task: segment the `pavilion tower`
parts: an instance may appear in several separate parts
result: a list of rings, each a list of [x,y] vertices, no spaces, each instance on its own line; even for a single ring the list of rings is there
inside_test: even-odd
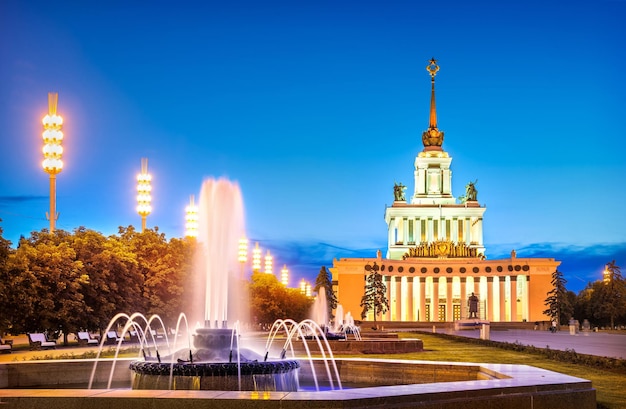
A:
[[[403,193],[399,194],[397,185],[394,204],[386,209],[385,218],[388,225],[388,247],[387,258],[400,259],[407,257],[484,257],[482,223],[485,206],[481,207],[476,199],[475,185],[470,183],[473,194],[466,194],[459,204],[452,193],[452,172],[450,168],[452,159],[443,148],[444,132],[438,130],[435,91],[435,78],[440,68],[433,57],[426,68],[431,78],[431,96],[428,129],[422,133],[423,149],[417,154],[414,164],[414,192],[408,204]]]

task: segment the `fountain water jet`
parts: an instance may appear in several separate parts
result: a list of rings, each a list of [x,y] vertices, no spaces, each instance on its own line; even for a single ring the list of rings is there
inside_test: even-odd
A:
[[[199,206],[199,234],[198,243],[201,250],[195,273],[194,288],[203,290],[196,295],[196,305],[204,305],[203,328],[197,328],[193,337],[194,350],[188,349],[180,350],[158,362],[148,361],[137,361],[130,364],[135,375],[134,388],[143,389],[218,389],[241,390],[298,390],[297,374],[298,360],[263,361],[260,355],[251,350],[239,348],[237,323],[247,319],[244,308],[248,306],[247,299],[238,281],[238,262],[239,240],[245,235],[243,203],[239,186],[224,179],[208,179],[202,184]],[[236,363],[233,362],[233,345],[236,340],[237,348]],[[167,383],[163,381],[167,373]]]

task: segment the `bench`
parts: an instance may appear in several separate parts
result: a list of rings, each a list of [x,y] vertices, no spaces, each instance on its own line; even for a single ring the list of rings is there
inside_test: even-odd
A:
[[[86,331],[80,331],[82,332],[77,332],[76,336],[77,334],[78,344],[81,346],[96,345],[100,342],[96,338],[92,337],[90,333]]]
[[[3,353],[11,353],[12,350],[13,340],[3,340],[0,336],[0,352]]]
[[[44,333],[29,333],[28,335],[30,347],[30,350],[52,349],[56,349],[56,342],[52,341],[48,341]]]
[[[109,345],[118,343],[120,340],[124,342],[123,338],[120,338],[116,331],[108,331],[106,334],[106,339],[105,343]]]

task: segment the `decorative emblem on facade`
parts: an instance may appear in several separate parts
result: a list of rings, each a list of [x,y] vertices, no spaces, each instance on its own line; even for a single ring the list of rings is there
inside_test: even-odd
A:
[[[469,247],[466,243],[458,243],[448,240],[438,240],[440,241],[429,242],[423,242],[416,246],[417,247],[410,248],[408,252],[404,254],[402,258],[405,260],[408,258],[477,258],[484,259],[483,255],[478,253],[476,248]]]

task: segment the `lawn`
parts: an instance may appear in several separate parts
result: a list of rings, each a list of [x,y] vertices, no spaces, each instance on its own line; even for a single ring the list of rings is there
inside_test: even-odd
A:
[[[384,358],[411,359],[433,361],[520,364],[529,365],[581,378],[590,380],[597,392],[597,398],[598,408],[619,409],[626,408],[626,374],[612,371],[593,368],[578,364],[572,364],[550,360],[543,356],[468,343],[458,340],[448,339],[426,333],[407,333],[399,335],[402,337],[421,338],[424,344],[425,352],[393,355],[367,355],[373,358]]]

